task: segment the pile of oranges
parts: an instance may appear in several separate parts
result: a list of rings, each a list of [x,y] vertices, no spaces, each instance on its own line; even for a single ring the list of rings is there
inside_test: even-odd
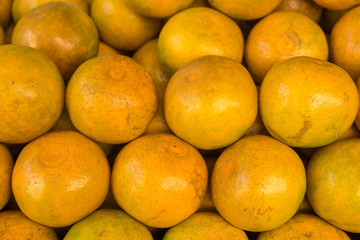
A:
[[[0,239],[13,240],[79,240],[112,239],[215,240],[358,239],[360,235],[360,120],[359,101],[360,79],[360,1],[356,0],[104,0],[0,0]]]

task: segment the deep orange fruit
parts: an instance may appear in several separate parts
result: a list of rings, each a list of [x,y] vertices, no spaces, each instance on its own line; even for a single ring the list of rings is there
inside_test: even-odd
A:
[[[11,187],[11,176],[13,168],[14,162],[10,152],[5,145],[4,145],[0,143],[0,183],[1,181],[0,190],[0,210],[2,210],[9,200],[12,194]]]

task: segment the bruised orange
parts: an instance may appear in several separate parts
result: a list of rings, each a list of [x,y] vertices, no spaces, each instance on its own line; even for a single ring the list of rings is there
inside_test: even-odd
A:
[[[193,214],[200,206],[201,202],[205,195],[208,178],[207,168],[204,160],[200,154],[195,148],[173,135],[169,134],[150,134],[138,138],[126,145],[119,153],[114,162],[111,179],[112,189],[115,199],[121,208],[131,216],[148,226],[159,228],[166,228],[171,227],[181,222]]]
[[[216,208],[220,214],[228,221],[235,226],[244,230],[257,232],[270,230],[279,227],[290,219],[297,211],[304,197],[306,188],[306,181],[305,170],[302,162],[296,152],[286,145],[270,137],[261,135],[255,135],[241,139],[226,149],[220,156],[216,162],[211,177],[211,185],[212,197]]]
[[[239,62],[241,62],[243,57],[244,41],[242,33],[240,28],[232,19],[221,13],[213,9],[205,7],[198,7],[184,10],[171,17],[165,24],[160,33],[158,42],[159,58],[165,70],[171,75],[177,70],[194,59],[207,55],[217,55],[227,57]]]
[[[355,84],[351,78],[343,69],[336,65],[325,61],[309,57],[301,56],[291,58],[274,65],[267,74],[261,86],[259,100],[261,116],[265,126],[271,135],[275,138],[291,146],[306,148],[324,146],[336,140],[350,128],[354,121],[358,110],[359,98]]]
[[[299,12],[307,16],[316,22],[320,20],[322,16],[323,8],[315,3],[313,0],[283,0],[280,4],[275,10],[276,11],[294,11]]]
[[[18,21],[14,29],[11,42],[14,44],[30,46],[47,54],[58,67],[63,77],[66,81],[70,78],[72,74],[80,64],[90,58],[96,56],[98,48],[98,43],[99,39],[97,30],[95,25],[91,18],[83,11],[77,7],[71,4],[63,2],[49,2],[41,5],[28,12]]]
[[[68,226],[78,221],[87,216],[99,207],[105,199],[109,188],[110,178],[110,169],[109,164],[104,153],[97,144],[78,132],[68,131],[57,131],[48,133],[38,138],[25,146],[19,155],[15,164],[12,176],[12,190],[18,205],[22,212],[31,219],[42,224],[52,227],[63,227]]]
[[[55,233],[54,229],[45,226],[30,219],[24,215],[21,211],[15,210],[4,211],[0,212],[0,239],[13,240],[59,240]]]
[[[196,147],[202,149],[216,149],[230,145],[244,135],[254,122],[257,114],[258,106],[258,97],[255,85],[248,71],[238,62],[225,57],[211,55],[199,58],[189,63],[177,71],[171,78],[166,89],[164,102],[165,116],[167,122],[170,128],[177,136]]]
[[[26,143],[45,133],[51,129],[56,122],[60,115],[64,104],[64,82],[58,70],[53,62],[43,53],[35,49],[26,46],[12,45],[2,45],[0,48],[0,111],[1,115],[0,122],[0,142],[7,143]]]
[[[142,134],[151,120],[156,110],[156,91],[153,80],[145,68],[134,60],[128,57],[120,55],[104,55],[106,56],[96,57],[91,59],[82,64],[76,71],[71,78],[66,89],[66,105],[71,121],[78,130],[87,136],[99,142],[111,144],[117,144],[129,142]]]
[[[226,240],[248,240],[248,238],[243,230],[237,228],[229,223],[217,213],[209,212],[202,212],[200,213],[196,213],[191,216],[187,219],[179,224],[169,229],[164,236],[162,240],[189,240],[193,239],[200,240],[219,240],[217,239]]]
[[[9,200],[12,194],[11,187],[11,175],[13,168],[14,162],[10,152],[5,145],[4,145],[0,143],[0,183],[1,181],[0,190],[0,210],[2,210]]]
[[[131,217],[124,212],[120,210],[108,209],[102,209],[94,212],[92,214],[73,225],[67,233],[63,240],[81,240],[85,239],[90,240],[131,240],[154,240],[150,232],[147,227],[142,224]]]

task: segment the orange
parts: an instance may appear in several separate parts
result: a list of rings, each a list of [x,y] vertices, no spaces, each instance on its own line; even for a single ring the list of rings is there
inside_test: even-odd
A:
[[[114,162],[111,179],[112,189],[115,199],[121,208],[134,218],[148,226],[159,228],[166,228],[171,227],[183,221],[195,212],[199,207],[205,195],[208,178],[207,168],[204,160],[200,154],[195,148],[171,134],[151,134],[140,137],[134,140],[125,146],[119,153]]]
[[[12,45],[2,45],[0,48],[0,90],[1,94],[0,109],[1,116],[0,121],[0,142],[7,143],[25,143],[49,131],[56,122],[62,111],[64,99],[64,83],[58,70],[55,65],[46,55],[35,49],[26,46]]]
[[[142,134],[151,120],[156,110],[156,91],[153,80],[145,68],[134,60],[128,57],[120,55],[107,55],[90,59],[80,66],[73,75],[68,84],[66,92],[66,105],[71,121],[78,130],[87,136],[99,142],[111,144],[118,144],[128,142]]]
[[[354,122],[357,128],[360,130],[360,109],[357,113],[357,115],[355,119],[355,122]],[[360,96],[360,76],[356,82],[356,85],[359,96]],[[360,97],[359,99],[359,110],[360,108]]]
[[[67,233],[64,240],[81,240],[85,239],[90,240],[99,240],[103,239],[120,240],[152,240],[153,238],[149,230],[145,226],[134,219],[122,211],[121,210],[107,209],[102,209],[96,211],[89,216],[73,225]]]
[[[63,2],[49,2],[41,5],[26,13],[17,23],[14,29],[12,37],[12,43],[29,46],[39,50],[47,54],[58,67],[63,77],[66,81],[70,78],[72,74],[81,63],[90,58],[96,56],[97,52],[99,39],[96,27],[91,18],[83,11],[77,7],[71,4]]]
[[[312,20],[303,14],[292,11],[275,12],[262,19],[254,26],[250,32],[245,45],[245,58],[248,69],[256,82],[261,83],[266,74],[274,64],[283,60],[296,56],[308,56],[325,60],[328,58],[328,44],[323,30]]]
[[[211,192],[210,179],[212,172],[214,166],[217,159],[217,157],[206,157],[205,160],[207,166],[209,179],[208,182],[207,190],[204,198],[201,203],[200,208],[197,210],[200,212],[217,212],[213,202]]]
[[[313,0],[283,0],[280,4],[275,10],[276,11],[284,11],[282,10],[294,11],[299,12],[304,14],[310,18],[314,21],[318,22],[320,20],[322,16],[323,8],[315,3]]]
[[[357,0],[313,0],[314,2],[323,7],[332,10],[346,10],[351,8],[355,6],[360,4],[360,2]]]
[[[309,214],[297,214],[287,222],[283,225],[276,229],[269,231],[260,233],[260,234],[257,240],[274,240],[272,239],[281,240],[287,240],[291,239],[304,240],[329,240],[327,239],[336,240],[350,240],[346,233],[336,228],[315,215]]]
[[[160,62],[158,54],[158,39],[154,39],[147,42],[143,45],[133,54],[132,58],[138,62],[145,67],[152,77],[154,81],[156,89],[157,95],[157,109],[155,114],[152,120],[147,127],[144,134],[159,133],[169,133],[171,132],[165,120],[163,102],[166,87],[169,80],[169,77],[163,68]]]
[[[171,130],[179,137],[196,147],[202,149],[215,149],[228,146],[244,135],[254,122],[257,114],[258,106],[258,97],[255,85],[248,71],[240,63],[225,57],[211,55],[199,58],[189,63],[177,71],[171,78],[166,89],[164,105],[166,120]]]
[[[224,14],[210,8],[202,7],[190,8],[182,11],[173,16],[166,22],[159,35],[158,46],[160,62],[163,64],[165,70],[171,75],[177,70],[189,62],[205,55],[217,55],[227,57],[240,62],[242,61],[244,45],[244,40],[241,30],[235,22]]]
[[[274,65],[267,74],[261,86],[259,100],[261,116],[265,126],[271,135],[275,138],[291,146],[305,148],[324,146],[336,140],[350,128],[356,116],[358,109],[359,99],[356,86],[349,75],[337,65],[321,60],[309,57],[301,56],[288,59]]]
[[[11,19],[11,14],[12,0],[1,0],[0,3],[0,27],[5,28],[10,23]]]
[[[209,0],[210,5],[216,9],[220,10],[231,17],[237,19],[248,20],[252,20],[261,18],[273,11],[283,0]]]
[[[0,190],[0,210],[3,209],[9,200],[12,194],[11,189],[11,175],[13,168],[14,162],[10,152],[5,145],[4,145],[0,143],[0,183],[1,181]]]
[[[36,222],[31,220],[27,217],[20,211],[14,210],[10,210],[8,211],[4,211],[0,212],[0,239],[13,240],[59,240],[55,233],[54,229],[44,226]]]
[[[305,196],[298,210],[297,209],[297,213],[312,213],[314,212],[309,202],[307,195],[305,193]]]
[[[211,187],[212,195],[215,206],[218,211],[225,219],[235,226],[244,230],[257,232],[270,230],[279,227],[290,219],[297,211],[304,197],[306,186],[306,181],[305,170],[302,162],[296,152],[286,145],[270,137],[261,135],[255,135],[241,139],[226,149],[220,156],[216,162],[211,177]]]
[[[138,12],[143,15],[155,18],[167,18],[184,9],[189,7],[194,1],[195,0],[175,0],[171,1],[153,0],[124,0],[137,12]]]
[[[119,54],[119,52],[115,49],[105,43],[101,41],[99,41],[98,51],[97,56],[101,56],[111,54]]]
[[[215,240],[219,239],[224,240],[248,240],[248,239],[244,231],[240,229],[233,226],[223,219],[219,214],[210,212],[203,212],[199,213],[196,213],[181,223],[169,229],[164,236],[163,240],[180,240],[190,239],[203,240]]]
[[[144,16],[138,13],[131,8],[125,0],[93,0],[91,6],[91,16],[97,27],[101,38],[104,42],[117,49],[127,50],[131,51],[135,50],[147,41],[153,38],[159,33],[162,23],[161,19],[156,19]]]
[[[12,9],[12,17],[15,23],[18,22],[21,17],[34,8],[45,3],[58,1],[60,0],[13,0]],[[87,14],[89,13],[89,5],[87,1],[85,0],[61,0],[59,1],[64,2],[72,4],[78,7],[82,10]]]
[[[331,61],[341,67],[348,72],[355,82],[360,76],[360,28],[358,27],[360,24],[360,6],[347,12],[344,16],[339,19],[333,28],[330,37],[330,55]]]
[[[104,153],[97,144],[81,134],[77,132],[69,131],[60,131],[47,133],[28,144],[21,152],[15,164],[12,176],[12,190],[18,205],[22,212],[31,219],[47,226],[54,227],[63,227],[68,226],[84,218],[97,209],[103,202],[108,192],[110,180],[110,169],[109,164]]]
[[[315,152],[310,161],[307,168],[307,174],[308,184],[307,193],[311,206],[318,215],[333,225],[345,231],[360,233],[360,209],[357,207],[360,203],[360,198],[358,193],[360,188],[360,177],[358,173],[360,170],[360,139],[356,138],[344,139],[333,143]]]

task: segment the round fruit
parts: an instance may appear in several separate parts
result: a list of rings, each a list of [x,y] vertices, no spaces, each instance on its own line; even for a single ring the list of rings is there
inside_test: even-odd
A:
[[[176,70],[182,67],[189,62],[204,55],[217,55],[227,57],[240,62],[242,61],[244,45],[243,36],[241,30],[235,22],[224,14],[210,8],[202,7],[186,9],[170,18],[161,30],[158,42],[159,58],[164,68],[170,75],[174,74]]]
[[[254,122],[257,114],[258,106],[258,97],[255,85],[248,71],[240,63],[225,57],[211,55],[199,58],[189,63],[177,71],[171,78],[166,89],[164,102],[165,118],[170,128],[177,136],[196,147],[202,149],[216,149],[230,145],[244,135]]]
[[[88,137],[100,142],[112,144],[118,144],[128,142],[142,134],[151,120],[156,110],[156,91],[153,80],[147,71],[139,64],[134,60],[128,57],[120,55],[105,55],[107,56],[96,57],[87,61],[78,68],[69,81],[66,92],[66,106],[72,122],[77,129]]]
[[[255,81],[261,83],[265,75],[274,64],[283,60],[296,56],[308,56],[325,60],[328,58],[328,46],[326,37],[319,25],[303,14],[292,11],[275,12],[262,19],[254,26],[250,32],[245,45],[245,58],[247,66]]]
[[[297,214],[287,222],[283,225],[273,230],[265,232],[261,232],[257,240],[274,240],[272,239],[281,240],[287,240],[291,239],[304,240],[329,240],[327,239],[336,240],[350,240],[346,233],[340,230],[326,222],[320,218],[314,215],[310,214]]]
[[[360,130],[360,97],[359,99],[359,111],[358,111],[355,119],[355,123],[356,127]],[[358,91],[359,97],[360,95],[360,77],[359,77],[356,83],[356,86]]]
[[[12,37],[12,43],[29,46],[39,50],[47,54],[58,67],[64,79],[68,80],[79,65],[86,60],[93,57],[97,54],[99,38],[95,24],[89,16],[83,11],[77,7],[71,4],[63,2],[49,2],[41,5],[26,13],[17,23],[14,29]]]
[[[1,0],[0,3],[0,27],[5,28],[10,23],[11,19],[11,12],[12,0]]]
[[[226,240],[248,240],[248,239],[244,231],[240,229],[235,227],[226,221],[218,213],[204,212],[196,213],[191,216],[187,219],[179,224],[169,229],[164,236],[162,240],[189,240],[193,239],[200,240],[219,240],[217,239]]]
[[[302,13],[310,18],[314,21],[318,22],[321,18],[322,16],[323,8],[318,5],[312,0],[283,0],[280,4],[275,10],[276,11],[294,11]]]
[[[59,240],[55,233],[54,229],[50,228],[31,220],[27,217],[20,211],[16,210],[9,210],[0,212],[0,239],[9,240]]]
[[[12,193],[11,190],[11,175],[13,168],[14,162],[10,152],[6,147],[6,146],[0,143],[0,183],[1,181],[0,190],[0,210],[3,209],[5,205],[6,205],[10,198]]]
[[[247,20],[252,20],[256,19],[261,18],[273,11],[283,0],[209,0],[210,5],[215,8],[223,12],[231,17],[236,19]]]
[[[345,231],[360,233],[360,209],[356,206],[360,206],[360,197],[358,193],[360,188],[360,158],[360,139],[356,138],[340,140],[318,150],[312,157],[308,165],[307,170],[308,188],[307,193],[311,206],[318,215],[333,225]]]
[[[360,26],[360,6],[349,11],[343,16],[339,19],[333,28],[331,33],[330,40],[330,48],[331,60],[336,64],[341,67],[348,72],[355,82],[360,76],[360,28],[357,26]]]
[[[150,232],[147,227],[137,221],[122,211],[121,210],[107,209],[102,209],[96,211],[87,217],[78,222],[72,226],[65,236],[64,240],[81,240],[85,239],[90,240],[108,239],[117,240],[152,240],[153,238]]]
[[[98,208],[104,200],[108,192],[110,180],[110,169],[109,164],[104,153],[98,145],[81,134],[73,131],[61,131],[48,133],[33,141],[26,146],[21,152],[15,164],[12,176],[12,188],[16,201],[23,213],[31,219],[42,224],[53,227],[63,227],[68,226],[76,222],[85,217]]]
[[[218,211],[225,219],[235,226],[244,230],[257,232],[270,230],[279,227],[291,218],[297,211],[304,197],[306,188],[306,181],[305,170],[302,162],[296,152],[286,145],[270,137],[259,135],[255,135],[241,139],[226,149],[220,156],[216,162],[211,177],[211,187],[212,195],[215,206]]]
[[[121,207],[130,215],[141,222],[150,227],[165,228],[174,226],[187,218],[195,212],[200,206],[201,202],[205,195],[208,178],[207,168],[204,160],[200,154],[195,148],[183,141],[173,135],[167,134],[149,134],[141,137],[131,142],[124,147],[117,156],[113,166],[112,177],[112,189],[115,199]]]
[[[323,7],[328,9],[340,11],[338,10],[346,10],[351,8],[355,6],[360,4],[358,0],[313,0],[314,2]]]
[[[112,55],[117,54],[119,54],[119,52],[115,49],[105,43],[101,41],[99,41],[98,51],[97,55],[98,57],[101,56],[112,54]]]
[[[153,38],[159,33],[162,23],[161,19],[156,19],[147,17],[138,13],[131,8],[125,0],[93,0],[91,6],[91,16],[97,27],[101,38],[104,42],[117,49],[127,50],[131,51],[135,50],[147,41]]]
[[[209,178],[208,183],[207,190],[204,198],[201,203],[200,208],[197,210],[200,212],[217,212],[217,211],[214,205],[212,198],[211,190],[210,179],[212,172],[214,166],[217,159],[216,157],[206,157],[205,160],[207,166]]]
[[[274,65],[269,71],[265,77],[260,89],[259,105],[262,119],[266,128],[273,137],[289,145],[289,146],[307,148],[324,146],[336,140],[350,128],[356,116],[358,109],[359,99],[356,86],[349,75],[342,69],[336,65],[325,61],[309,57],[301,56],[288,59]]]
[[[46,55],[35,49],[26,46],[12,45],[2,45],[0,48],[0,111],[1,115],[0,122],[0,142],[7,143],[25,143],[30,141],[49,131],[56,122],[60,115],[63,107],[64,97],[64,82],[58,70],[55,65]]]

